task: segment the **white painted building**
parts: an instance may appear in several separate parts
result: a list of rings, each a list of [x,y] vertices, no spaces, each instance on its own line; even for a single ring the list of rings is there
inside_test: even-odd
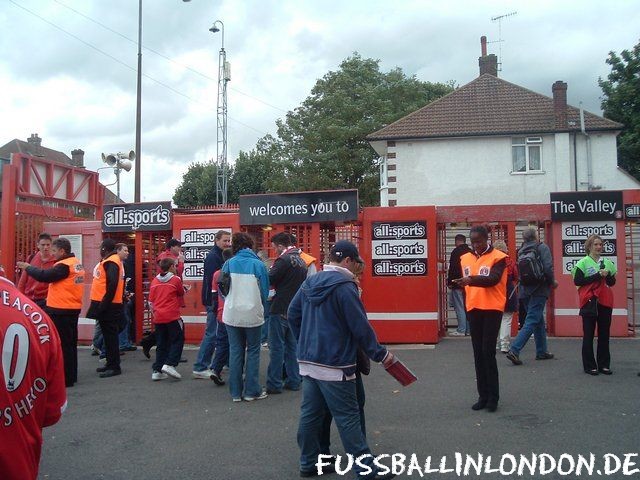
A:
[[[640,188],[640,183],[617,165],[616,137],[622,128],[621,124],[587,112],[581,116],[580,110],[566,103],[567,84],[558,80],[552,85],[553,97],[547,97],[498,78],[496,55],[480,56],[480,76],[466,85],[370,135],[368,139],[381,158],[381,206],[509,204],[549,204],[549,192],[598,189],[617,190]]]

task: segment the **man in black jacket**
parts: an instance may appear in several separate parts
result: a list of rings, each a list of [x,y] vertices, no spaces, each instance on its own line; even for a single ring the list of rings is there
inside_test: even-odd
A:
[[[212,279],[215,272],[221,268],[224,262],[222,255],[223,250],[230,247],[231,241],[231,235],[229,231],[220,230],[215,234],[214,241],[214,245],[204,260],[204,268],[202,290],[201,298],[207,312],[206,328],[201,342],[197,358],[192,371],[193,378],[200,379],[209,379],[213,373],[210,369],[210,366],[216,343],[218,324],[216,317],[216,313],[218,308],[218,301],[217,294],[212,296]]]
[[[267,372],[267,393],[277,394],[282,392],[283,384],[283,361],[286,374],[286,381],[283,388],[290,390],[299,390],[301,382],[296,354],[297,344],[289,325],[286,315],[290,302],[307,276],[307,266],[300,256],[300,250],[291,245],[291,238],[289,234],[282,232],[272,236],[272,244],[279,255],[269,271],[269,282],[276,292],[271,302],[269,322],[269,343],[270,361]]]
[[[466,319],[465,298],[464,288],[451,281],[462,277],[462,272],[460,264],[460,259],[462,255],[471,252],[470,248],[466,243],[466,237],[462,234],[455,235],[455,247],[450,256],[449,267],[447,279],[447,284],[450,290],[450,301],[455,311],[458,323],[457,329],[450,334],[454,336],[464,336],[469,335],[469,327]]]
[[[100,248],[102,260],[94,269],[91,291],[91,304],[86,314],[87,318],[93,318],[98,320],[103,336],[106,353],[106,366],[95,369],[101,378],[113,377],[121,374],[118,334],[123,321],[124,268],[121,260],[116,251],[116,242],[112,239],[104,239]]]

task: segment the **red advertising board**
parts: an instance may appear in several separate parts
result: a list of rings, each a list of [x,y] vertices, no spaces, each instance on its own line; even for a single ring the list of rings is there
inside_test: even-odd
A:
[[[362,278],[363,300],[370,320],[376,331],[381,342],[390,343],[437,343],[439,339],[438,307],[436,214],[435,207],[421,206],[420,207],[364,208],[361,248],[361,254],[368,264]]]

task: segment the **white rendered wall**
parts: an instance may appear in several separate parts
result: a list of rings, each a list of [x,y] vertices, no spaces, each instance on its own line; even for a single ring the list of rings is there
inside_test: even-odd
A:
[[[573,134],[561,133],[542,136],[542,173],[512,173],[511,137],[484,137],[415,141],[398,141],[392,149],[396,154],[395,184],[388,185],[396,188],[395,198],[398,206],[419,205],[535,204],[548,203],[550,192],[575,190]],[[620,171],[616,165],[616,147],[615,134],[591,135],[591,144],[593,163],[593,184],[609,190],[638,188],[640,184]],[[586,148],[584,138],[578,133],[577,144],[577,165],[579,189],[586,190]]]
[[[485,137],[407,142],[396,142],[397,205],[452,205],[549,203],[549,191],[559,191],[555,163],[555,142],[553,136],[543,136],[542,173],[530,174],[512,173],[511,137]]]

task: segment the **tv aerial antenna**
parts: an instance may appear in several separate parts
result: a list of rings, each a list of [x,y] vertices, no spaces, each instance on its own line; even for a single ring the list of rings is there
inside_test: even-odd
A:
[[[499,31],[498,40],[489,42],[487,43],[499,43],[499,52],[498,71],[502,71],[502,44],[504,41],[501,35],[501,26],[502,20],[516,15],[518,11],[516,11],[490,18],[492,22],[498,22]]]

